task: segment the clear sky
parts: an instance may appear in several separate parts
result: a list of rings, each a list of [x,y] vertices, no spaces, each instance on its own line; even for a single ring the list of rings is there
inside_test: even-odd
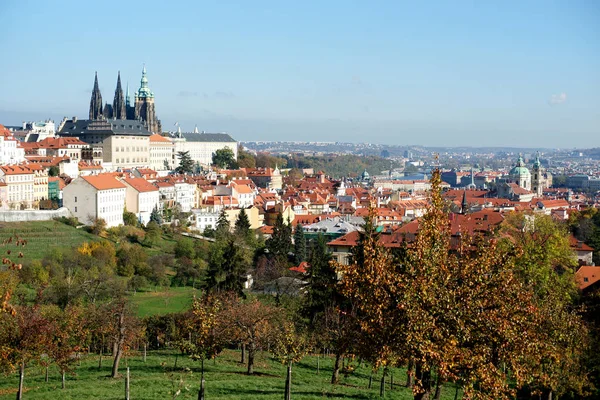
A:
[[[87,117],[94,74],[97,70],[103,99],[112,103],[118,70],[134,91],[139,86],[142,64],[146,62],[150,88],[155,92],[157,112],[165,130],[179,122],[184,130],[228,131],[237,140],[317,140],[432,145],[496,145],[570,147],[600,146],[600,1],[431,1],[248,1],[124,1],[0,0],[0,48],[4,59],[0,66],[0,123],[11,125],[27,120],[67,116]]]

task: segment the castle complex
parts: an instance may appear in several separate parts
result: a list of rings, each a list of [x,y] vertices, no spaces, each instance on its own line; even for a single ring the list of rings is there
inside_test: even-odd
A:
[[[118,74],[116,90],[112,104],[107,103],[103,105],[102,97],[98,83],[98,77],[96,72],[94,86],[91,97],[89,111],[89,120],[108,120],[112,119],[121,120],[136,120],[141,121],[145,128],[152,133],[161,134],[162,132],[161,122],[157,119],[155,110],[154,93],[149,89],[146,69],[144,65],[142,72],[142,76],[139,89],[135,92],[134,99],[132,103],[128,85],[126,96],[124,96],[121,82],[120,73]]]

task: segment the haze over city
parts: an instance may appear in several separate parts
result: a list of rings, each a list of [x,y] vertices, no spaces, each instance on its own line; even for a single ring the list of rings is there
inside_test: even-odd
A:
[[[0,45],[6,56],[0,67],[0,121],[18,126],[23,120],[86,116],[95,70],[105,99],[113,92],[118,70],[134,91],[138,87],[142,64],[146,65],[150,87],[155,94],[157,110],[165,130],[173,130],[177,121],[184,130],[226,131],[240,140],[317,140],[446,146],[594,147],[600,145],[600,4],[592,1],[477,4],[442,2],[423,4],[383,1],[373,3],[312,1],[290,4],[283,2],[178,2],[165,7],[163,2],[71,1],[52,2],[7,0],[0,3]]]

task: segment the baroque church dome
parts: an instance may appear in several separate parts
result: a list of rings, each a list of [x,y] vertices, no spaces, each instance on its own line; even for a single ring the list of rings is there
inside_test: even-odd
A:
[[[531,174],[529,170],[526,166],[521,155],[519,158],[516,165],[511,169],[509,174],[511,178],[515,179],[524,178],[528,178],[532,175]]]

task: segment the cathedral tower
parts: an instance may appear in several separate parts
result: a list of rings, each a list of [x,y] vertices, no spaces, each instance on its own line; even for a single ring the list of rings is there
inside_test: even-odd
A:
[[[102,98],[99,87],[98,82],[97,71],[95,77],[94,87],[92,93],[90,104],[89,113],[89,119],[94,120],[103,119],[103,108],[102,110],[103,105]]]
[[[116,119],[127,119],[126,110],[126,106],[122,88],[121,83],[120,74],[119,70],[118,75],[117,84],[115,92],[114,99],[112,106],[112,117]]]
[[[142,76],[139,88],[135,95],[135,119],[141,120],[149,131],[153,133],[160,134],[162,133],[161,122],[156,118],[154,99],[154,93],[149,88],[145,65],[142,72]]]

